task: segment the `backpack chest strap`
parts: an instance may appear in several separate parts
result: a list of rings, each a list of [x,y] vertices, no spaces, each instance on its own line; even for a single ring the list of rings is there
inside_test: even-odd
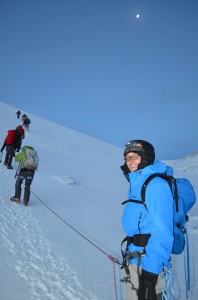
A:
[[[129,199],[124,201],[123,200],[122,205],[128,204],[127,203],[131,202],[139,204],[144,204],[142,200],[139,200]]]

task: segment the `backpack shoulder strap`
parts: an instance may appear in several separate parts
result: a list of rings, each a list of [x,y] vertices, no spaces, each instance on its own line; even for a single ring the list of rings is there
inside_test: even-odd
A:
[[[173,195],[173,198],[175,202],[176,208],[176,212],[180,211],[179,210],[178,199],[178,192],[176,179],[172,176],[171,176],[164,174],[157,173],[148,177],[144,183],[141,190],[141,194],[142,202],[145,206],[146,208],[146,202],[145,195],[147,186],[152,179],[156,177],[159,177],[165,180],[166,180],[169,185],[171,191]]]
[[[145,206],[146,204],[145,195],[147,186],[151,180],[155,178],[156,177],[161,177],[162,174],[157,174],[159,173],[151,175],[145,180],[145,181],[142,187],[141,192],[141,196],[142,202]]]
[[[176,203],[176,207],[178,210],[178,194],[176,180],[173,176],[166,175],[166,174],[157,173],[151,175],[147,178],[142,186],[141,191],[141,200],[128,199],[128,200],[122,202],[122,206],[123,205],[129,202],[133,202],[139,204],[143,204],[148,211],[146,204],[145,193],[146,195],[146,189],[151,180],[152,180],[157,177],[159,177],[165,180],[169,184],[171,191],[171,192],[174,192],[173,198],[175,199]],[[173,186],[174,186],[174,191],[173,191]]]
[[[161,174],[157,174],[159,173],[151,175],[145,180],[145,181],[143,185],[142,184],[141,193],[141,200],[128,199],[128,200],[122,202],[122,206],[123,205],[129,202],[133,202],[139,204],[143,204],[145,206],[146,210],[148,210],[146,205],[146,201],[145,196],[147,186],[152,179],[156,177],[162,177],[159,175],[163,175]]]

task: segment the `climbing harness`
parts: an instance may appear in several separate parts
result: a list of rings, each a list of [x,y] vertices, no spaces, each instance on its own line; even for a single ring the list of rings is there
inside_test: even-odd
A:
[[[121,269],[124,269],[126,274],[126,276],[120,281],[127,283],[127,282],[131,284],[132,285],[132,289],[137,291],[137,290],[134,286],[130,278],[129,263],[132,259],[137,258],[137,266],[138,282],[140,278],[140,267],[141,259],[146,253],[145,246],[146,246],[151,235],[149,234],[135,234],[134,236],[130,237],[128,236],[124,238],[121,244],[121,252],[123,260]],[[128,250],[128,248],[131,243],[132,243],[137,246],[143,247],[143,250],[139,251],[131,252]],[[127,242],[126,248],[125,252],[122,248],[122,245],[126,242]]]

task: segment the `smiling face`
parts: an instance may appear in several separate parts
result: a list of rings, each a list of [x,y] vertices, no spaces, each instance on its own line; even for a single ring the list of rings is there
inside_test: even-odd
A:
[[[133,172],[137,170],[139,165],[141,162],[141,156],[139,154],[132,152],[130,152],[126,154],[125,158],[126,164],[128,167],[131,173],[132,172]]]

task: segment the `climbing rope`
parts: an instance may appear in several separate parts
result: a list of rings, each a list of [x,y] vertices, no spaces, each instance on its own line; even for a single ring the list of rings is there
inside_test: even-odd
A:
[[[30,191],[45,207],[49,210],[58,218],[69,227],[84,239],[101,252],[109,258],[113,264],[114,281],[114,285],[115,291],[116,300],[118,300],[118,295],[116,281],[116,275],[115,264],[117,264],[122,265],[122,264],[118,259],[107,253],[97,245],[94,243],[79,231],[75,228],[59,215],[51,208],[41,199],[30,189]]]
[[[115,290],[116,300],[118,300],[117,286],[116,283],[116,276],[115,263],[117,262],[114,257],[110,256],[109,258],[113,263],[114,277],[114,286]]]

